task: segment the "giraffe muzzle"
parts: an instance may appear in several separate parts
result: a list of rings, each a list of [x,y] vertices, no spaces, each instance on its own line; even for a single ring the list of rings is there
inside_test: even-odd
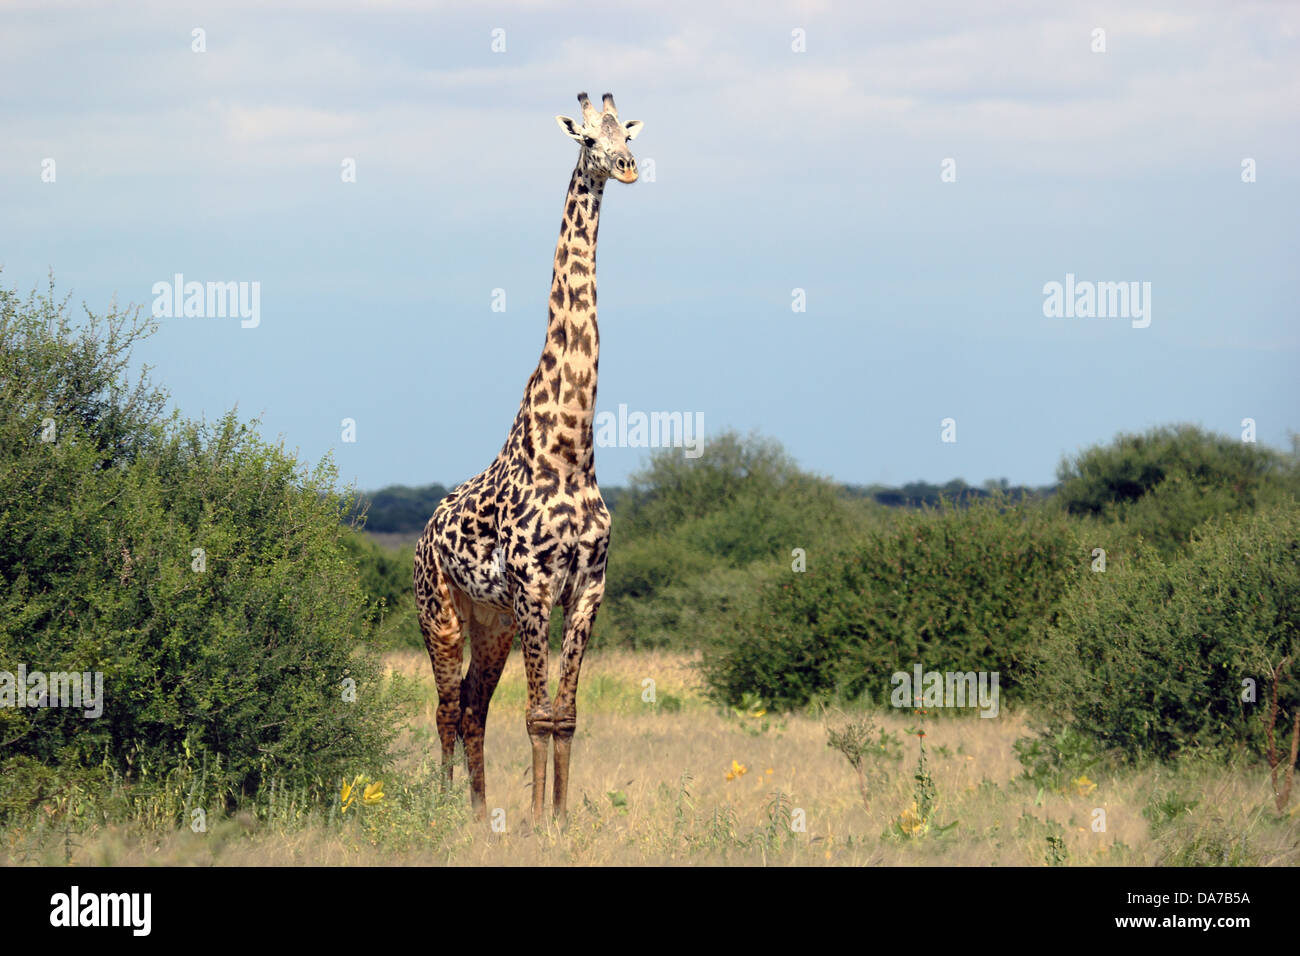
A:
[[[628,184],[635,182],[639,176],[636,167],[636,163],[634,159],[624,159],[620,157],[615,162],[614,176],[621,182]]]

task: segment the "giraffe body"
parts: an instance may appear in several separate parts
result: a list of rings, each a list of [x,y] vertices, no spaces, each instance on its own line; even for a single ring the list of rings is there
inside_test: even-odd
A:
[[[564,819],[571,741],[576,725],[576,693],[582,660],[603,594],[610,517],[595,480],[593,434],[600,337],[596,321],[595,253],[601,200],[608,178],[634,183],[637,168],[626,144],[641,130],[640,122],[620,123],[610,94],[599,113],[582,93],[583,123],[557,116],[558,124],[583,147],[571,178],[555,256],[546,339],[502,451],[486,469],[445,496],[430,519],[415,549],[414,585],[421,629],[433,666],[438,693],[437,725],[441,745],[444,786],[450,781],[456,738],[463,740],[476,816],[486,816],[483,744],[488,705],[518,631],[528,682],[525,725],[533,747],[533,821],[543,816],[548,748],[554,739],[554,812]],[[561,668],[554,701],[547,692],[550,615],[557,602],[565,616]],[[471,649],[469,670],[462,676],[464,636],[468,635]]]

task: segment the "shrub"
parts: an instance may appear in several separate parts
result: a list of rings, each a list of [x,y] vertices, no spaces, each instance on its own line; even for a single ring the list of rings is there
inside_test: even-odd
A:
[[[1057,512],[997,499],[961,509],[950,506],[898,515],[893,522],[872,527],[845,546],[808,554],[808,571],[775,576],[760,593],[754,612],[735,638],[714,641],[705,651],[704,670],[715,695],[731,703],[750,691],[776,707],[797,707],[818,696],[888,695],[890,674],[921,663],[927,671],[999,671],[1001,689],[1015,693],[1030,646],[1053,615],[1069,578],[1087,563],[1065,518]]]
[[[793,547],[818,548],[860,522],[861,506],[845,501],[834,484],[798,470],[777,443],[727,432],[711,439],[702,458],[688,460],[676,448],[655,452],[644,470],[634,475],[613,522],[605,601],[597,621],[594,644],[641,648],[663,646],[696,647],[709,636],[733,633],[737,614],[751,604],[757,581],[789,567]]]
[[[1045,639],[1036,670],[1036,697],[1058,727],[1066,726],[1131,759],[1166,758],[1190,748],[1245,747],[1262,752],[1268,675],[1283,658],[1300,653],[1300,508],[1293,501],[1249,515],[1214,520],[1195,533],[1185,553],[1168,559],[1149,549],[1128,567],[1080,577],[1066,597],[1058,622]],[[1279,702],[1284,714],[1294,714],[1300,703],[1300,680],[1283,686]],[[1243,680],[1255,681],[1255,701],[1243,701]]]
[[[340,537],[350,561],[357,569],[361,588],[370,609],[366,622],[372,627],[376,643],[382,647],[425,648],[419,627],[413,589],[413,547],[390,548],[378,544],[368,536],[347,525],[347,531]]]
[[[0,760],[5,765],[7,806],[19,804],[13,790],[31,779],[33,801],[50,788],[44,775],[26,773],[33,760],[74,780],[84,768],[103,768],[132,780],[203,762],[221,769],[216,792],[251,792],[272,774],[284,785],[329,786],[345,771],[383,763],[398,725],[393,718],[400,703],[362,640],[371,611],[343,542],[350,532],[339,523],[351,502],[335,491],[335,472],[327,462],[309,473],[281,448],[268,446],[231,414],[211,425],[157,419],[161,391],[123,384],[130,347],[151,329],[119,312],[76,331],[50,296],[21,302],[10,292],[0,294],[0,671],[103,672],[103,715],[94,720],[68,708],[0,708]],[[343,678],[357,681],[355,703],[343,699]]]
[[[701,457],[689,460],[680,450],[666,449],[652,454],[645,468],[630,477],[629,489],[621,506],[623,520],[632,533],[676,528],[719,509],[738,497],[776,493],[803,476],[777,442],[752,436],[746,439],[730,431],[710,439]]]
[[[1249,511],[1289,494],[1300,493],[1300,471],[1295,454],[1288,456],[1263,446],[1213,434],[1189,425],[1156,428],[1142,434],[1121,434],[1109,445],[1092,447],[1057,468],[1061,483],[1055,500],[1070,513],[1124,525],[1126,536],[1139,538],[1166,556],[1187,543],[1194,528],[1215,515]]]

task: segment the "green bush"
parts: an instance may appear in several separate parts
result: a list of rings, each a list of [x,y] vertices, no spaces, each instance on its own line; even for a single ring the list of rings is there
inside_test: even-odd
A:
[[[1059,465],[1058,474],[1061,483],[1055,500],[1071,514],[1091,517],[1116,526],[1125,539],[1139,539],[1167,556],[1186,544],[1195,528],[1213,516],[1246,511],[1300,492],[1300,469],[1296,458],[1259,445],[1209,433],[1193,425],[1159,427],[1142,434],[1121,434],[1109,445],[1093,447]]]
[[[751,604],[758,581],[789,566],[792,548],[818,549],[860,523],[864,505],[845,501],[833,483],[798,470],[776,442],[725,432],[709,440],[701,457],[687,460],[679,449],[667,449],[654,453],[645,469],[633,476],[613,521],[605,601],[597,621],[594,644],[642,648],[668,646],[697,648],[707,637],[733,633],[740,609]]]
[[[1267,673],[1289,654],[1293,664],[1281,694],[1283,738],[1300,699],[1300,674],[1293,665],[1300,653],[1300,509],[1293,500],[1250,515],[1216,519],[1195,532],[1185,552],[1168,559],[1149,549],[1127,567],[1081,576],[1066,596],[1057,624],[1046,637],[1036,669],[1035,696],[1057,727],[1067,727],[1130,759],[1171,757],[1190,748],[1248,747],[1259,753],[1264,735],[1262,712],[1267,706]],[[1243,701],[1243,680],[1254,680],[1256,701]]]
[[[748,691],[777,707],[791,708],[825,695],[888,697],[891,675],[921,662],[926,671],[998,671],[1002,690],[1015,692],[1029,648],[1052,618],[1069,579],[1087,565],[1066,518],[1057,511],[996,499],[961,509],[951,506],[903,514],[869,529],[845,546],[808,553],[808,571],[775,576],[766,584],[737,636],[715,641],[705,650],[704,672],[716,696],[734,704]]]
[[[382,647],[424,648],[423,638],[419,628],[413,588],[413,547],[391,548],[378,544],[364,533],[349,528],[342,539],[350,561],[357,569],[361,588],[370,609],[368,623],[372,628],[376,643]]]
[[[633,533],[675,528],[720,509],[739,497],[778,493],[788,485],[805,477],[778,443],[755,436],[743,437],[733,432],[724,432],[709,439],[699,458],[690,459],[679,449],[665,449],[652,453],[646,466],[631,477],[621,510],[625,526]]]
[[[675,534],[650,531],[639,534],[619,526],[615,518],[608,561],[605,601],[610,604],[643,602],[666,588],[694,580],[717,563],[716,559],[689,546]]]
[[[308,473],[281,448],[268,446],[230,414],[210,426],[157,417],[165,396],[146,385],[124,385],[130,349],[151,328],[122,313],[90,318],[86,329],[74,330],[62,306],[49,296],[26,299],[0,291],[0,671],[103,673],[103,715],[92,720],[69,708],[0,708],[0,753],[8,806],[15,807],[28,780],[32,800],[49,787],[21,769],[35,762],[73,778],[87,768],[101,768],[130,780],[199,764],[220,769],[213,792],[253,792],[271,775],[284,785],[334,787],[342,773],[382,765],[399,724],[400,700],[362,640],[373,613],[345,547],[349,531],[339,521],[352,502],[335,492],[335,472],[327,463]],[[344,678],[357,681],[355,703],[343,699]]]

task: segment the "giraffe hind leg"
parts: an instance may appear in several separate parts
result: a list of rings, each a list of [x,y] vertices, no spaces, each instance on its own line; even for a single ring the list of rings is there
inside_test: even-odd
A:
[[[417,547],[415,586],[419,623],[434,673],[438,697],[436,724],[441,746],[442,788],[446,790],[452,779],[455,745],[461,723],[461,692],[464,638],[459,603],[465,603],[449,584],[427,542],[421,541]]]

